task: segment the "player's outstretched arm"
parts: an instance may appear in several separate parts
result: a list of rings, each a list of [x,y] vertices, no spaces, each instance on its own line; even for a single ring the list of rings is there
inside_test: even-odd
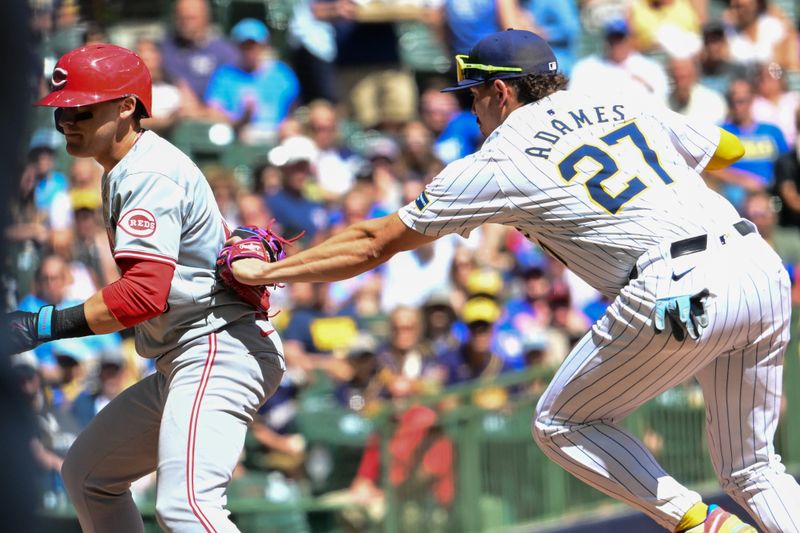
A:
[[[298,281],[319,282],[336,281],[352,277],[376,267],[386,261],[398,252],[414,249],[436,239],[424,235],[406,226],[396,213],[384,217],[360,222],[351,226],[320,244],[291,256],[281,261],[268,263],[254,259],[242,259],[233,263],[231,268],[235,278],[242,283],[250,285],[259,285]]]

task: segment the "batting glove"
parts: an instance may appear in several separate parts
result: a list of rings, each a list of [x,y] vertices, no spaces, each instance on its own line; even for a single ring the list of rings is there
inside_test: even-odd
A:
[[[4,340],[0,345],[0,354],[4,356],[24,352],[34,348],[43,342],[50,340],[50,319],[53,310],[53,306],[45,306],[37,313],[21,311],[15,311],[4,315],[1,320],[0,330],[4,333]]]
[[[654,325],[656,333],[660,333],[665,330],[665,323],[668,318],[670,322],[672,335],[680,342],[684,340],[686,332],[692,339],[697,340],[702,332],[709,324],[705,304],[710,292],[707,288],[695,294],[656,299]]]

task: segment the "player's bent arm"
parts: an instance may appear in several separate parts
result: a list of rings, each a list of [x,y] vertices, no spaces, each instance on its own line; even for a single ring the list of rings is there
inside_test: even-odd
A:
[[[720,127],[720,140],[718,145],[708,164],[706,166],[705,170],[710,171],[720,170],[726,168],[741,158],[745,153],[745,149],[739,138]]]
[[[258,285],[300,281],[315,282],[327,282],[347,279],[376,267],[386,261],[398,252],[414,249],[437,238],[426,236],[406,226],[396,213],[387,216],[360,222],[349,227],[320,244],[275,263],[267,263],[254,259],[242,259],[232,263],[232,272],[239,282],[250,285]]]

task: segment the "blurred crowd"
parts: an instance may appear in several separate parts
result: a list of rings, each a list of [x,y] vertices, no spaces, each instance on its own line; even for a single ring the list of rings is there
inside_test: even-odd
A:
[[[84,42],[115,41],[137,51],[153,75],[153,115],[144,125],[169,139],[193,123],[226,146],[244,146],[253,156],[244,172],[220,159],[201,162],[228,225],[268,225],[272,219],[287,238],[305,232],[289,252],[317,243],[355,222],[388,214],[416,198],[443,166],[477,149],[483,140],[466,100],[439,90],[455,78],[452,66],[423,72],[410,68],[400,56],[400,24],[415,23],[446,56],[466,52],[481,36],[510,26],[535,30],[551,43],[573,90],[622,92],[631,98],[655,98],[676,111],[735,133],[746,145],[746,156],[729,168],[705,176],[777,249],[794,279],[800,259],[800,95],[791,84],[799,72],[797,14],[769,0],[433,0],[370,2],[291,0],[285,28],[270,27],[268,16],[225,20],[219,13],[237,1],[176,0],[155,23],[134,32],[125,21],[109,26],[93,1],[30,0],[37,46],[31,49],[31,96],[44,94],[56,58]],[[466,239],[454,235],[394,258],[380,268],[350,280],[327,284],[294,283],[273,295],[274,323],[283,340],[288,370],[280,388],[254,421],[242,468],[276,470],[301,486],[313,473],[309,445],[295,423],[308,390],[320,388],[339,410],[370,418],[387,406],[399,406],[393,460],[399,465],[415,460],[427,466],[448,464],[449,443],[418,428],[432,428],[438,412],[408,399],[439,394],[452,385],[493,380],[498,375],[534,367],[554,368],[607,307],[604,298],[512,228],[485,226]],[[68,308],[119,277],[100,216],[102,169],[90,160],[68,158],[50,117],[37,115],[18,189],[7,193],[14,219],[5,236],[9,244],[6,307],[32,311],[47,303]],[[101,408],[134,381],[153,371],[153,362],[137,357],[128,331],[117,334],[53,342],[14,358],[22,387],[41,420],[41,434],[34,444],[50,503],[59,496],[52,478],[73,438]],[[373,437],[353,470],[352,491],[366,498],[380,494],[380,445]],[[486,408],[502,408],[513,394],[537,394],[545,384],[537,383],[474,400]],[[446,503],[452,496],[446,473],[431,466],[437,498]],[[406,471],[398,465],[391,478],[404,482]],[[413,452],[427,435],[427,452]]]

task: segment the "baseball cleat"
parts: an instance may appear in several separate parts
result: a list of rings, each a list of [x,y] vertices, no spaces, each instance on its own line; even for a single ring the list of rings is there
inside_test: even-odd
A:
[[[713,504],[708,507],[708,513],[704,522],[692,528],[684,531],[686,533],[758,533],[755,528],[743,522],[736,516],[728,512],[716,505]]]

